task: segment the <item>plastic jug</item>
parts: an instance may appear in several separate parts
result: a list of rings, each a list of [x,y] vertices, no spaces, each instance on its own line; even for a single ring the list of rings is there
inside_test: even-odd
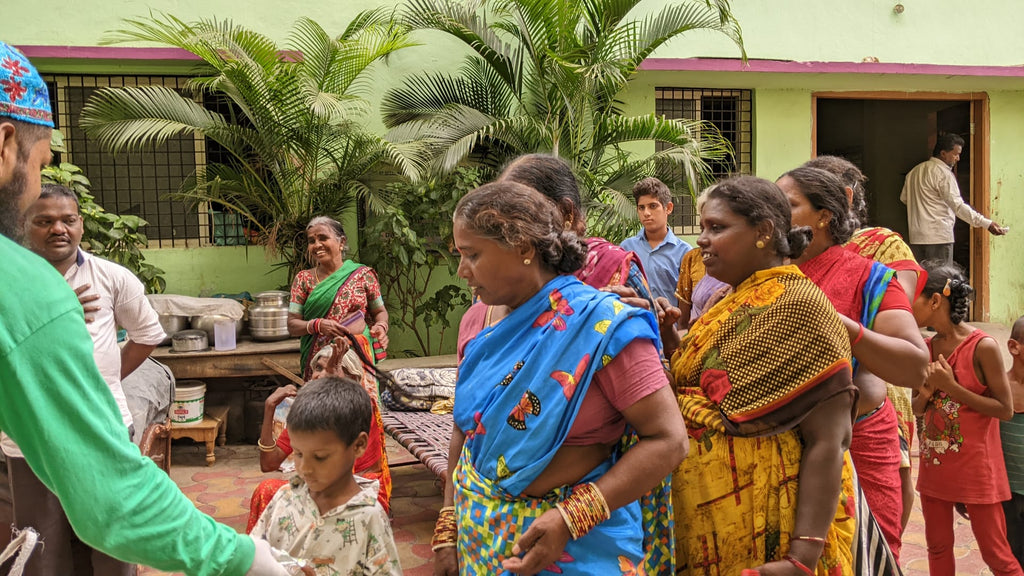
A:
[[[236,347],[236,340],[235,321],[217,321],[214,326],[215,344],[214,349],[220,351],[234,350]]]

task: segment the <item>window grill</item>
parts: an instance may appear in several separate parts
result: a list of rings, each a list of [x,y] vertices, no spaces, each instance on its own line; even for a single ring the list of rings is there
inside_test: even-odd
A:
[[[671,119],[681,118],[705,121],[715,126],[734,151],[730,158],[710,163],[713,177],[717,180],[738,173],[750,173],[752,169],[752,91],[739,89],[680,88],[659,87],[655,89],[655,113]],[[699,234],[699,219],[694,202],[688,191],[674,196],[674,210],[670,217],[669,223],[676,234]],[[666,144],[658,143],[658,150],[666,148]]]
[[[88,137],[79,126],[80,113],[89,97],[98,89],[106,87],[161,85],[183,93],[188,78],[172,76],[114,76],[50,75],[45,77],[50,91],[56,127],[65,135],[66,152],[61,159],[79,166],[92,184],[91,190],[99,204],[112,213],[140,216],[149,223],[143,230],[149,239],[149,248],[188,247],[245,243],[244,235],[235,215],[223,215],[205,202],[193,208],[183,201],[170,198],[188,176],[211,160],[208,142],[201,136],[186,134],[172,137],[159,147],[112,154]]]

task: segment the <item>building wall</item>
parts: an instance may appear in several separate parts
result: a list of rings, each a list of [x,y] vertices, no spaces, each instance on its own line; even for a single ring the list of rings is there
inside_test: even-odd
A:
[[[287,284],[287,271],[282,268],[274,268],[277,259],[267,257],[262,246],[220,246],[200,248],[167,248],[143,251],[147,262],[164,270],[167,283],[166,293],[205,297],[217,293],[237,293],[245,291],[255,294],[262,291],[280,289]]]
[[[993,321],[1009,324],[1024,314],[1024,220],[1024,161],[1024,92],[1020,91],[990,92],[991,120],[991,138],[990,189],[992,205],[992,216],[1003,225],[1009,225],[1012,229],[1006,236],[992,239],[990,246],[991,254],[990,263],[991,290],[990,295],[991,317]]]
[[[775,0],[771,2],[735,1],[731,5],[742,26],[748,54],[753,58],[807,61],[832,61],[859,62],[868,57],[885,62],[985,65],[1019,65],[1024,53],[1024,37],[1020,36],[1018,21],[1019,3],[1015,0],[990,0],[968,4],[958,0],[902,1],[903,14],[893,12],[898,0],[864,0],[857,2],[823,2],[819,0]],[[28,2],[6,2],[0,28],[0,38],[12,44],[95,46],[106,31],[118,28],[121,18],[145,16],[153,9],[184,18],[219,17],[259,30],[278,40],[285,40],[290,24],[299,16],[309,16],[331,30],[340,31],[362,7],[398,5],[394,2],[371,0],[338,3],[251,1],[242,5],[228,0],[167,0],[155,4],[138,0],[77,0],[53,18],[41,19],[38,5]],[[731,43],[712,34],[694,33],[659,50],[657,57],[736,57],[736,50]],[[418,60],[446,58],[451,54],[437,50],[423,50]],[[642,4],[640,11],[654,12],[666,3],[661,0],[650,0]]]
[[[1018,272],[1024,262],[1019,221],[1024,217],[1024,202],[1018,200],[1024,181],[1020,160],[1024,147],[1024,79],[1011,77],[869,73],[859,74],[778,74],[743,72],[642,72],[624,97],[627,112],[652,112],[654,86],[749,88],[754,90],[754,172],[770,179],[808,159],[812,150],[812,94],[817,91],[986,92],[991,100],[990,189],[992,215],[1014,229],[1008,237],[991,239],[991,319],[1008,323],[1024,311],[1024,281]],[[981,66],[1016,66],[1024,61],[1024,38],[1017,29],[1015,0],[989,0],[971,5],[952,0],[932,0],[927,3],[903,2],[904,12],[895,13],[896,0],[869,0],[841,3],[816,0],[780,0],[773,2],[732,2],[742,26],[748,56],[755,60],[789,60],[801,62],[863,62]],[[18,45],[97,46],[106,31],[118,28],[123,17],[146,16],[152,5],[139,1],[79,0],[57,20],[44,23],[38,18],[38,7],[28,3],[11,3],[0,20],[0,39]],[[386,4],[370,0],[345,4],[303,3],[300,10],[265,0],[253,0],[242,10],[228,0],[181,0],[163,3],[157,8],[185,19],[207,16],[228,17],[283,42],[294,19],[308,15],[330,31],[340,31],[360,7]],[[196,276],[194,280],[174,279],[169,291],[201,291],[209,289],[232,291],[238,284],[263,285],[275,283],[274,277],[264,275],[270,265],[250,247],[248,260],[237,256],[239,248],[208,248],[197,251],[159,251],[146,254],[167,271],[169,280],[178,271]],[[455,69],[464,51],[437,33],[417,33],[416,39],[424,44],[398,54],[377,71],[371,92],[377,96],[410,73],[432,68]],[[652,56],[663,59],[703,57],[736,58],[739,52],[731,43],[713,34],[697,32],[664,46]],[[103,62],[52,60],[39,63],[45,71],[125,73],[188,70],[189,63]],[[252,272],[222,273],[227,264],[243,265]],[[665,2],[652,0],[642,5],[650,13]],[[373,128],[382,129],[374,113],[365,120]]]

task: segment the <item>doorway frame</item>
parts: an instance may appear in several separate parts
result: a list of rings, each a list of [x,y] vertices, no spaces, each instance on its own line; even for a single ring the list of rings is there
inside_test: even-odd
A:
[[[990,122],[989,95],[985,92],[950,93],[944,92],[865,91],[816,91],[811,94],[812,123],[811,138],[811,157],[817,157],[818,135],[818,99],[925,101],[966,101],[971,103],[970,119],[972,188],[969,194],[970,204],[981,214],[990,214]],[[973,322],[990,322],[989,277],[989,235],[986,229],[971,228],[970,244],[971,268],[968,272],[970,282],[975,290]]]

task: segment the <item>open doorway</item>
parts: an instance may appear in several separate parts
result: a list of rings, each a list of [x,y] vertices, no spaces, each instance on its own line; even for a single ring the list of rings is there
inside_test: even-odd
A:
[[[814,143],[816,155],[830,154],[845,157],[859,166],[869,178],[867,186],[870,224],[890,228],[907,238],[907,208],[899,199],[906,174],[915,166],[930,157],[937,135],[944,132],[956,133],[965,139],[964,150],[955,170],[963,199],[984,213],[988,213],[987,172],[987,139],[976,133],[984,101],[967,99],[970,95],[935,95],[915,100],[912,94],[831,95],[819,94],[815,96],[815,122]],[[977,292],[972,319],[987,320],[987,235],[978,233],[958,219],[955,229],[954,258],[968,273]]]

